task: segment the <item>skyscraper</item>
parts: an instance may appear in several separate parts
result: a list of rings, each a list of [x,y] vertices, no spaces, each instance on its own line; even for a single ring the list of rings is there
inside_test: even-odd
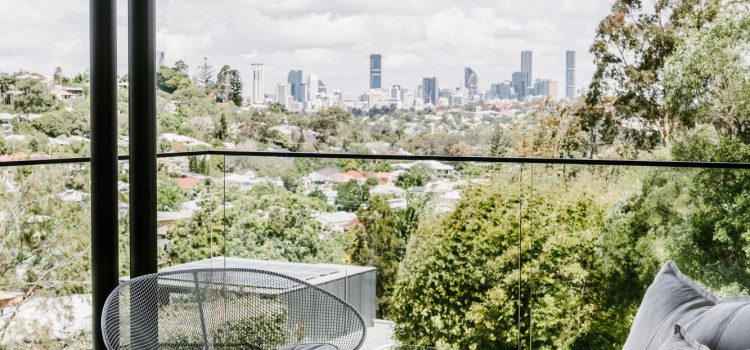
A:
[[[157,51],[157,57],[156,55],[157,60],[157,64],[158,64],[157,68],[160,67],[164,66],[166,65],[165,58],[165,52],[163,51]]]
[[[276,88],[276,101],[288,108],[290,100],[294,100],[291,96],[291,85],[287,84],[279,83]]]
[[[528,94],[529,90],[529,83],[526,81],[528,74],[524,72],[514,72],[512,75],[512,84],[513,88],[516,93],[517,100],[521,101],[525,100]]]
[[[502,82],[504,83],[492,84],[491,94],[492,98],[504,100],[508,100],[512,98],[513,93],[512,84],[511,82]]]
[[[439,97],[439,91],[438,80],[435,76],[431,78],[424,78],[422,86],[423,96],[424,103],[429,103],[435,106]]]
[[[265,94],[264,79],[263,64],[257,63],[251,64],[253,76],[253,89],[252,102],[255,104],[263,104],[265,101]]]
[[[306,101],[315,101],[319,93],[319,82],[320,80],[316,74],[310,74],[308,77],[306,87]]]
[[[576,87],[575,84],[576,56],[576,52],[571,50],[566,52],[566,93],[565,97],[570,100],[575,98],[575,91]]]
[[[291,87],[291,94],[294,98],[295,101],[301,102],[305,103],[305,92],[303,86],[303,70],[291,70],[288,75],[288,82]]]
[[[370,57],[370,89],[382,89],[382,56],[379,54],[372,54]]]
[[[471,68],[467,67],[465,69],[465,87],[468,91],[470,95],[474,95],[477,93],[478,85],[478,77],[476,73]]]
[[[531,86],[533,79],[533,71],[532,67],[533,63],[532,56],[532,52],[527,50],[528,51],[522,51],[521,56],[521,72],[526,74],[526,83]]]

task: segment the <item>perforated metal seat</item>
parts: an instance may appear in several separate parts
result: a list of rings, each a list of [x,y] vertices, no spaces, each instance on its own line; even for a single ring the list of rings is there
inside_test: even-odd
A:
[[[246,269],[202,269],[159,273],[136,278],[119,285],[106,300],[102,317],[102,331],[106,347],[111,350],[128,349],[148,350],[153,349],[237,349],[260,350],[295,349],[342,350],[358,350],[364,342],[366,327],[363,319],[353,307],[333,294],[299,279],[267,271]]]

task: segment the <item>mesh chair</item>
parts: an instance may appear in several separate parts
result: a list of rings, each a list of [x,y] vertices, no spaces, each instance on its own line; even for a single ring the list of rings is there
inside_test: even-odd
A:
[[[157,349],[183,350],[234,349],[261,350],[357,350],[363,345],[366,331],[364,320],[352,306],[329,292],[301,280],[267,271],[244,269],[202,269],[158,273],[135,278],[120,285],[110,294],[105,303],[102,318],[102,331],[106,347],[111,350],[128,349],[146,350]]]

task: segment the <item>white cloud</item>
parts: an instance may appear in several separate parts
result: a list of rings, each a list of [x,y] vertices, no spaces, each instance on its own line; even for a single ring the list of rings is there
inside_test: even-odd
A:
[[[271,92],[275,83],[285,81],[288,70],[294,68],[317,74],[331,88],[339,88],[354,94],[360,94],[368,85],[369,53],[382,53],[384,57],[384,83],[401,85],[413,89],[424,76],[439,76],[443,87],[459,86],[463,78],[463,67],[470,66],[477,71],[483,88],[488,88],[490,83],[509,79],[512,72],[520,68],[520,50],[534,50],[534,76],[557,80],[563,86],[565,49],[575,49],[578,53],[580,87],[594,71],[587,51],[597,24],[610,11],[608,0],[347,0],[158,0],[157,47],[166,52],[168,64],[181,58],[194,68],[206,55],[216,68],[226,63],[240,69],[245,79],[250,78],[249,65],[252,61],[265,63],[267,92]],[[0,11],[3,15],[5,32],[0,42],[0,71],[14,71],[20,68],[51,74],[57,65],[70,74],[88,66],[88,0],[1,0]],[[119,0],[118,64],[123,74],[127,69],[127,1]]]

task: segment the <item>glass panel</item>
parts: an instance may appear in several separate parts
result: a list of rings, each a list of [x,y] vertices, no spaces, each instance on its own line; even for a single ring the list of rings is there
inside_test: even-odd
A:
[[[11,349],[42,348],[87,348],[91,343],[90,208],[89,164],[84,164],[0,167],[0,346]]]
[[[223,208],[222,202],[223,190],[223,177],[211,175],[221,173],[224,156],[192,156],[159,159],[157,214],[158,227],[159,267],[165,268],[220,256],[223,249],[223,230],[222,226]],[[221,267],[211,265],[205,267]]]
[[[228,157],[225,170],[226,246],[227,267],[254,267],[275,269],[319,285],[348,301],[359,310],[374,333],[382,332],[376,318],[398,322],[398,339],[406,344],[432,345],[440,341],[456,341],[464,335],[447,335],[443,338],[425,338],[424,327],[439,316],[447,327],[462,327],[472,315],[471,305],[488,309],[487,321],[475,328],[475,332],[499,332],[506,343],[516,345],[518,336],[519,248],[521,201],[520,164],[495,165],[465,162],[413,161],[251,157]],[[368,271],[357,266],[375,267],[377,276],[374,282]],[[342,275],[346,281],[344,291],[335,284]]]

